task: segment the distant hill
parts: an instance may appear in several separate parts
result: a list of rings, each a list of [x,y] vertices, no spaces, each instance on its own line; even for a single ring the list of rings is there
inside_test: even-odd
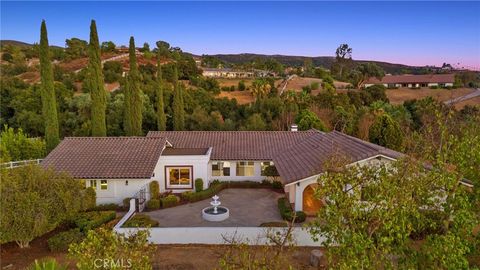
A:
[[[23,42],[14,40],[0,40],[0,45],[3,46],[9,45],[23,47],[31,47],[34,45],[27,43]]]
[[[305,59],[312,59],[314,66],[321,66],[326,68],[330,68],[335,59],[334,57],[328,56],[309,57],[305,56],[274,55],[254,54],[246,53],[241,54],[216,54],[210,56],[216,57],[223,61],[227,63],[235,64],[239,64],[252,61],[259,58],[271,58],[276,60],[284,65],[289,66],[303,66]],[[394,74],[396,73],[400,73],[400,71],[406,69],[413,73],[416,73],[424,67],[411,66],[400,64],[376,61],[360,60],[353,60],[357,63],[373,62],[383,68],[385,72]]]
[[[0,40],[0,46],[4,46],[9,45],[21,47],[29,48],[33,46],[33,44],[28,43],[15,40]],[[58,48],[62,48],[63,47],[52,45],[50,47]]]

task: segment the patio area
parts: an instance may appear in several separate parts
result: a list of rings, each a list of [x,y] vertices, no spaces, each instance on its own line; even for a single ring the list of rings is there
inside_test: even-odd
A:
[[[223,206],[229,208],[230,216],[227,220],[219,222],[211,222],[203,220],[201,214],[202,209],[210,205],[210,199],[169,208],[143,213],[160,222],[160,227],[257,227],[261,224],[267,222],[282,221],[277,205],[277,199],[285,195],[268,189],[236,189],[235,188],[222,190],[218,195]]]

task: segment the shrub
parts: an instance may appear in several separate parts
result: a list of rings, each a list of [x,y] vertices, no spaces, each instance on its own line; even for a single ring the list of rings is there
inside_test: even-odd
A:
[[[203,179],[199,178],[195,179],[195,191],[198,192],[202,191],[203,189]]]
[[[49,249],[54,252],[63,251],[68,251],[69,245],[73,243],[80,243],[84,238],[84,234],[79,230],[81,229],[75,228],[77,229],[72,229],[67,231],[61,232],[49,238],[47,241]]]
[[[306,219],[306,213],[302,211],[297,211],[296,214],[295,223],[301,223],[305,221]]]
[[[91,210],[96,211],[115,211],[119,209],[120,208],[118,204],[112,203],[108,204],[101,204],[96,206],[92,208],[91,209]]]
[[[179,200],[180,199],[176,196],[172,194],[161,199],[161,204],[162,208],[167,208],[172,207],[178,204]]]
[[[83,199],[83,206],[82,208],[86,210],[87,209],[91,209],[95,208],[96,204],[96,194],[95,190],[91,187],[89,187],[85,189]]]
[[[319,89],[319,82],[312,82],[310,86],[311,90],[315,90]]]
[[[43,169],[36,165],[31,165],[8,170],[1,170],[0,180],[0,210],[2,214],[0,216],[0,243],[15,242],[21,247],[28,247],[30,241],[46,233],[51,231],[61,224],[74,218],[83,207],[82,203],[85,189],[81,182],[65,174]]]
[[[158,199],[159,197],[159,185],[158,181],[151,181],[149,185],[151,197],[152,198]]]
[[[128,197],[124,199],[123,202],[123,207],[128,210],[129,210],[130,206],[130,202],[132,198]]]
[[[182,193],[181,196],[182,199],[188,201],[191,196],[194,192],[190,191],[186,191]]]
[[[265,176],[275,177],[279,176],[279,174],[277,169],[274,165],[270,165],[266,167],[264,172]]]
[[[260,227],[288,227],[288,224],[287,223],[283,221],[279,222],[280,221],[276,221],[272,222],[267,222],[260,224]]]
[[[283,189],[283,184],[279,181],[274,181],[271,183],[272,187],[272,188],[277,189]]]
[[[17,131],[10,127],[10,128],[5,125],[3,129],[0,134],[0,147],[1,149],[0,154],[0,158],[3,162],[44,158],[46,151],[46,146],[45,141],[35,138],[29,138],[27,134],[24,133],[22,129],[17,129]]]
[[[35,262],[27,269],[34,270],[64,270],[68,269],[67,266],[63,265],[59,263],[53,258],[47,258],[45,259],[40,260],[42,261],[35,260]]]
[[[287,198],[283,197],[277,200],[278,207],[281,215],[283,219],[287,219],[287,215],[293,211],[290,204],[287,200]]]
[[[294,212],[291,206],[287,199],[287,198],[282,197],[284,198],[279,198],[277,202],[280,214],[284,220],[291,221],[293,220],[294,214],[295,212],[296,217],[295,219],[295,223],[299,223],[304,222],[306,218],[306,214],[302,211],[300,211]]]
[[[438,89],[440,88],[436,85],[432,85],[434,86],[431,86],[428,88],[433,89]]]
[[[150,216],[143,214],[136,214],[128,220],[126,221],[122,227],[139,227],[143,228],[150,227],[157,227],[159,226],[159,222],[150,218]]]
[[[78,269],[94,269],[98,268],[98,259],[102,260],[106,258],[111,259],[111,262],[117,262],[123,259],[125,263],[125,255],[128,254],[128,259],[129,269],[152,269],[151,258],[156,250],[156,246],[148,242],[149,232],[145,230],[141,230],[137,233],[133,235],[118,234],[111,230],[100,228],[101,229],[89,231],[85,240],[78,244],[72,244],[69,250],[69,254],[75,261]]]
[[[245,81],[244,80],[240,80],[242,81],[239,81],[238,86],[239,87],[237,87],[239,91],[245,91],[246,89]]]
[[[161,208],[160,207],[160,200],[158,199],[152,199],[148,201],[146,207],[147,205],[147,209],[151,209],[152,210]]]
[[[86,231],[94,229],[116,218],[116,213],[113,211],[90,211],[92,212],[88,212],[80,213],[78,216],[74,221],[76,225],[81,231],[86,232]]]
[[[217,185],[221,183],[218,179],[216,179],[210,182],[210,187],[214,185]]]

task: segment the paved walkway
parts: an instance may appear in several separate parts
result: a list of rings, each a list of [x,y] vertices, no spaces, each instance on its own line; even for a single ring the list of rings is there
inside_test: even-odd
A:
[[[201,216],[201,210],[210,205],[210,200],[205,200],[180,206],[143,213],[148,215],[153,219],[159,221],[161,227],[256,227],[265,222],[282,221],[277,205],[277,199],[285,195],[266,189],[252,189],[226,189],[220,192],[218,195],[223,206],[229,208],[230,216],[227,220],[219,222],[211,222],[203,220]]]
[[[477,88],[476,91],[473,92],[469,94],[452,99],[443,102],[447,105],[452,105],[457,103],[460,102],[480,96],[480,88]]]

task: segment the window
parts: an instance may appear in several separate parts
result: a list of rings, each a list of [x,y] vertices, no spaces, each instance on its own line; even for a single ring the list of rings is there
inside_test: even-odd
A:
[[[166,169],[166,178],[167,188],[193,188],[192,175],[192,168],[191,166],[189,167],[165,167]]]
[[[261,165],[261,176],[266,176],[266,169],[271,166],[273,166],[273,162],[269,161],[264,161],[266,162],[262,162]]]
[[[230,162],[226,162],[221,161],[217,162],[212,162],[212,176],[230,176]]]
[[[90,180],[90,187],[94,188],[92,189],[97,189],[97,180]]]
[[[108,189],[108,185],[107,180],[101,180],[100,185],[101,190],[106,190]]]
[[[252,161],[242,161],[236,163],[236,176],[254,176],[254,162]]]

